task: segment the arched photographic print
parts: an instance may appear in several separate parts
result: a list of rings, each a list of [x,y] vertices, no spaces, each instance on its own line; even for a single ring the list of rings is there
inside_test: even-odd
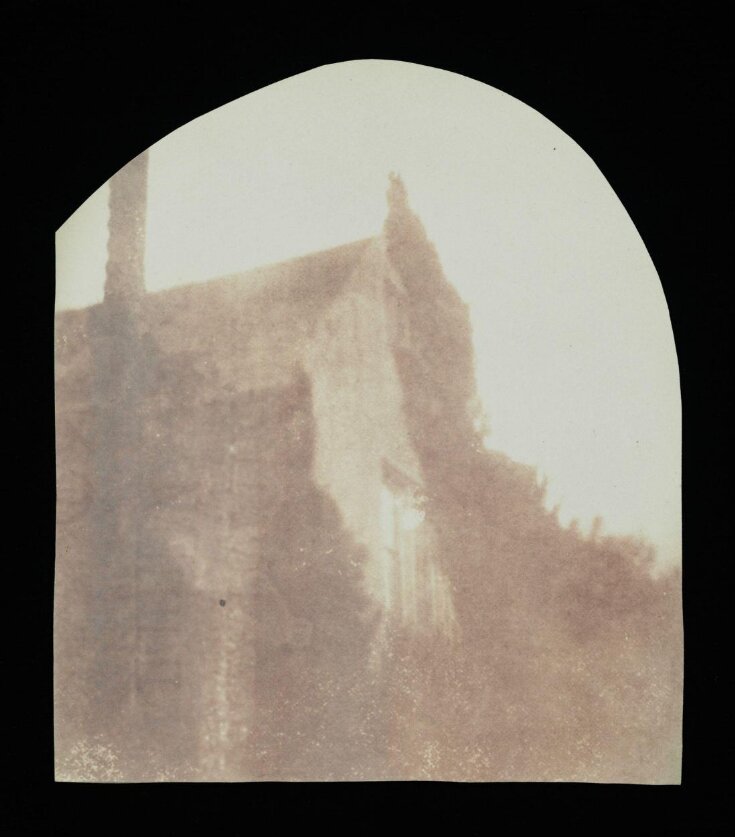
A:
[[[81,206],[57,233],[56,408],[58,506],[54,635],[56,779],[68,782],[419,780],[680,783],[682,665],[679,381],[668,308],[654,267],[630,217],[591,158],[545,117],[495,88],[442,70],[393,61],[365,60],[321,67],[251,94],[186,124],[131,161]]]

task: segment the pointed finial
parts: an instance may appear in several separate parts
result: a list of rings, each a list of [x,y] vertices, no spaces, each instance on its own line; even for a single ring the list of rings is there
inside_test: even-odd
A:
[[[399,237],[413,236],[422,241],[426,236],[421,222],[410,206],[406,187],[400,174],[392,171],[389,175],[389,183],[387,193],[388,211],[384,226],[384,232],[389,242]]]
[[[408,205],[408,199],[405,185],[400,175],[392,171],[389,174],[389,184],[387,193],[388,205],[390,211],[399,211],[407,209]]]

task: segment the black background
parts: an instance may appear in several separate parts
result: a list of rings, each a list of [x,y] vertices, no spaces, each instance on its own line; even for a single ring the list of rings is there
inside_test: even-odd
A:
[[[14,395],[7,389],[6,415],[15,422],[6,456],[8,497],[20,499],[22,547],[7,553],[6,602],[19,608],[6,646],[18,659],[5,663],[5,696],[20,696],[20,712],[3,716],[7,733],[17,732],[19,746],[9,757],[18,788],[10,792],[9,833],[105,834],[130,831],[201,834],[281,828],[289,818],[293,830],[349,834],[408,828],[410,833],[507,834],[622,834],[713,833],[731,816],[726,800],[731,707],[727,607],[732,596],[724,577],[732,558],[730,512],[724,495],[731,478],[723,457],[731,423],[727,406],[731,375],[723,341],[731,325],[724,297],[732,265],[724,253],[732,228],[729,210],[732,182],[725,166],[727,88],[732,76],[725,64],[725,5],[683,2],[576,2],[489,4],[480,11],[448,4],[346,5],[333,7],[172,2],[25,2],[5,4],[3,157],[9,222],[6,252],[16,257],[5,275],[6,320],[15,327],[6,356],[21,379]],[[624,204],[647,247],[664,285],[679,353],[684,409],[684,520],[686,661],[684,778],[682,787],[404,784],[131,786],[54,785],[53,778],[51,646],[54,515],[53,406],[53,233],[87,196],[136,154],[191,119],[261,87],[322,64],[357,58],[389,58],[431,65],[479,79],[527,103],[564,130],[593,158]]]

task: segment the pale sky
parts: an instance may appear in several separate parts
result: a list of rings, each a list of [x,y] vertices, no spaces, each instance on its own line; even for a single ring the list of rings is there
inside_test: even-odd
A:
[[[329,65],[274,84],[194,120],[156,143],[150,150],[146,282],[151,291],[186,282],[200,281],[379,234],[386,214],[385,194],[390,170],[402,174],[411,203],[436,246],[448,277],[471,308],[479,390],[491,426],[488,445],[534,467],[548,479],[548,506],[559,504],[563,524],[576,517],[584,530],[600,514],[604,533],[643,535],[656,546],[661,564],[680,563],[680,405],[678,371],[668,311],[656,270],[628,214],[592,159],[570,138],[538,112],[490,86],[446,71],[406,63],[374,60]],[[104,184],[57,233],[57,309],[81,307],[102,300],[106,256],[107,188]]]

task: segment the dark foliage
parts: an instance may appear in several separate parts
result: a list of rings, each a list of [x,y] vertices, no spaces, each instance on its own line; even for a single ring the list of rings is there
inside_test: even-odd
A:
[[[274,463],[260,511],[263,544],[256,593],[257,720],[252,744],[255,774],[261,778],[358,779],[380,774],[382,762],[376,742],[380,737],[375,703],[377,682],[369,663],[371,644],[375,636],[376,618],[363,587],[364,549],[358,546],[344,527],[334,501],[316,486],[311,475],[314,431],[310,392],[305,375],[292,391],[284,391],[272,412],[271,432],[280,434],[278,462]]]
[[[680,726],[681,630],[680,579],[678,573],[653,577],[651,547],[631,539],[582,537],[575,527],[564,529],[544,505],[544,489],[533,470],[487,448],[469,407],[475,401],[474,366],[467,309],[445,278],[436,253],[419,220],[408,207],[402,183],[396,177],[389,193],[390,212],[386,225],[389,253],[411,296],[411,350],[395,351],[405,394],[404,407],[427,481],[428,517],[438,532],[441,560],[451,580],[462,637],[450,648],[432,648],[432,666],[421,665],[421,655],[406,647],[399,667],[412,699],[403,706],[403,728],[416,728],[416,712],[431,722],[436,747],[423,755],[427,766],[449,777],[521,780],[525,778],[612,781],[658,781],[674,759]]]

